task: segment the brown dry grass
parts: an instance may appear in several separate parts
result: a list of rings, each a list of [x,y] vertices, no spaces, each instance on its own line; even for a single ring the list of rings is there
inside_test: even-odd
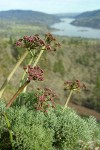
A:
[[[100,120],[100,113],[99,113],[94,110],[81,106],[74,104],[70,102],[69,102],[68,106],[76,110],[76,111],[79,115],[86,116],[94,116],[99,122]]]

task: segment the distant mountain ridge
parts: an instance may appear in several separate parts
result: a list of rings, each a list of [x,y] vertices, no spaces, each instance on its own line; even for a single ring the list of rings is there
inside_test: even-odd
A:
[[[81,13],[59,13],[57,14],[54,15],[57,16],[60,18],[74,18],[80,14]]]
[[[96,10],[94,11],[90,11],[82,13],[79,15],[75,17],[75,19],[71,24],[78,26],[82,26],[95,28],[100,29],[100,10]]]
[[[50,14],[48,14],[41,12],[29,10],[9,10],[7,11],[0,11],[0,19],[1,21],[5,20],[8,21],[6,20],[11,21],[13,21],[21,23],[28,23],[26,24],[35,23],[40,23],[44,24],[42,23],[48,24],[46,25],[52,24],[56,22],[59,22],[60,20],[58,17]]]

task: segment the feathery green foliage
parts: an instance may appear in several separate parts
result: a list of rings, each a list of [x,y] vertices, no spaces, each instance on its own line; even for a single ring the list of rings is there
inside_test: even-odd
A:
[[[13,142],[15,150],[40,150],[38,149],[45,150],[77,150],[83,150],[84,146],[88,145],[88,147],[92,145],[87,144],[89,143],[89,142],[93,144],[93,147],[98,146],[100,143],[100,128],[97,123],[95,118],[91,117],[87,119],[83,119],[79,116],[77,115],[75,111],[69,108],[67,108],[63,113],[63,108],[62,107],[58,105],[56,109],[49,109],[48,113],[44,113],[40,111],[36,111],[35,109],[31,109],[27,107],[23,104],[19,107],[19,106],[13,104],[13,106],[6,110],[5,110],[7,115],[10,121],[11,130],[12,132],[14,141]],[[6,150],[10,149],[11,150],[11,144],[9,138],[9,136],[7,126],[5,122],[5,119],[1,114],[4,110],[3,107],[4,109],[5,104],[1,101],[0,100],[0,117],[2,117],[0,127],[0,150],[4,150],[3,147]],[[29,95],[25,94],[23,96],[23,101],[26,95],[26,97],[25,101],[27,102],[27,97],[29,100]],[[5,134],[8,135],[8,136],[5,136]]]

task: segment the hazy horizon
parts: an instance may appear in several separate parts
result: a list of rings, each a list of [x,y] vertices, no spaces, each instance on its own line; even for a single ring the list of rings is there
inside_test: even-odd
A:
[[[42,12],[51,14],[60,13],[73,13],[89,11],[96,10],[100,9],[100,0],[8,0],[10,1],[6,0],[0,0],[0,11],[13,10],[29,10]]]

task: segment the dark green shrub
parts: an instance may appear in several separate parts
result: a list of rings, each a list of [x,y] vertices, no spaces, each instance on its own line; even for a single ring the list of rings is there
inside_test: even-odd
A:
[[[24,106],[28,108],[29,109],[34,109],[34,105],[37,101],[36,97],[35,97],[33,92],[28,92],[26,93],[22,93],[17,97],[15,102],[14,102],[13,106],[17,106],[15,107],[20,106],[18,107]]]

